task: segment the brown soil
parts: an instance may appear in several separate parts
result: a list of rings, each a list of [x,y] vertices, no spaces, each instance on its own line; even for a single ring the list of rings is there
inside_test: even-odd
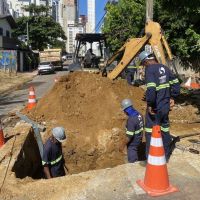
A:
[[[134,107],[144,114],[146,106],[144,101],[142,101],[144,94],[143,89],[129,86],[124,80],[118,80],[112,81],[100,75],[80,72],[77,72],[60,78],[59,82],[55,84],[52,90],[41,99],[34,110],[29,113],[29,116],[33,119],[39,122],[45,122],[48,130],[45,139],[51,134],[51,128],[58,126],[64,126],[67,131],[68,140],[63,145],[63,151],[70,173],[76,173],[93,169],[97,169],[116,166],[125,162],[124,154],[119,151],[119,147],[125,137],[124,130],[126,119],[126,117],[120,107],[120,103],[124,98],[128,98],[132,99],[134,103]],[[181,107],[179,106],[171,112],[172,126],[175,131],[183,130],[187,130],[188,126],[185,122],[181,123],[181,120],[191,119],[194,120],[198,117],[195,113],[196,109],[190,106]],[[173,120],[178,120],[177,122],[173,122]]]
[[[10,75],[7,73],[0,71],[0,85],[1,83],[0,92],[1,94],[5,92],[7,92],[15,89],[20,87],[26,82],[30,81],[33,77],[34,75],[30,73],[19,73],[16,75],[17,74],[12,74]]]
[[[48,94],[38,102],[36,109],[29,113],[31,117],[38,121],[44,121],[49,125],[49,129],[55,126],[63,126],[67,129],[68,140],[63,146],[65,159],[71,173],[77,173],[81,171],[86,171],[90,169],[96,169],[115,166],[124,163],[124,155],[118,151],[120,144],[125,137],[124,130],[125,121],[126,117],[120,107],[120,102],[125,98],[130,98],[133,100],[135,108],[144,113],[145,104],[142,100],[144,92],[141,88],[130,87],[124,80],[111,81],[107,78],[101,77],[101,75],[86,73],[77,73],[79,72],[68,75],[70,76],[63,76],[60,80]]]

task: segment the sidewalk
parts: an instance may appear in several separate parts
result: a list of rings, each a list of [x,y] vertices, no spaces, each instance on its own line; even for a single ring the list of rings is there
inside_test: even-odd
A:
[[[32,72],[18,72],[17,75],[13,74],[12,73],[10,77],[8,73],[5,73],[1,71],[0,72],[0,86],[1,84],[0,91],[1,96],[2,94],[7,93],[16,89],[23,85],[25,83],[33,79],[33,77],[37,75],[37,70],[36,70]]]

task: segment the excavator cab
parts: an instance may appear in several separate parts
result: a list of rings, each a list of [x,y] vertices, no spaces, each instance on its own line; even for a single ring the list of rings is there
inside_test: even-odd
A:
[[[73,58],[73,63],[69,66],[69,70],[70,72],[77,71],[95,71],[99,72],[102,67],[103,69],[105,58],[107,57],[105,49],[106,49],[106,38],[104,34],[97,33],[91,34],[93,33],[81,33],[77,34],[75,39],[76,41],[76,46]]]

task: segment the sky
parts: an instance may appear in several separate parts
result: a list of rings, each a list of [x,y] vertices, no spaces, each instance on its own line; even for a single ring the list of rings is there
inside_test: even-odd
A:
[[[96,2],[96,25],[97,25],[99,21],[100,21],[103,16],[105,12],[104,9],[105,5],[108,0],[95,0]],[[79,0],[79,12],[80,16],[82,14],[87,15],[87,0]]]

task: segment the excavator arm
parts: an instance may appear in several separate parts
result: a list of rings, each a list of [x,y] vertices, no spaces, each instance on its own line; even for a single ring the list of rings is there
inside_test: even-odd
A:
[[[137,54],[140,50],[147,42],[151,36],[150,34],[146,34],[143,38],[135,38],[128,40],[126,44],[124,46],[124,54],[121,60],[118,65],[114,68],[112,72],[108,74],[108,76],[110,79],[114,79],[118,77],[119,75],[131,61]],[[117,57],[116,53],[115,55],[115,59]],[[111,60],[113,60],[112,58]]]
[[[169,46],[163,34],[160,26],[159,23],[151,21],[146,22],[145,31],[145,36],[141,38],[133,38],[128,40],[112,57],[108,60],[107,65],[108,66],[113,62],[122,51],[124,51],[123,57],[116,67],[114,68],[112,72],[108,73],[107,77],[112,80],[117,78],[120,74],[136,56],[144,47],[147,43],[151,46],[154,53],[158,62],[162,64],[166,65],[166,54],[168,55],[168,59],[171,60],[173,59],[171,51]],[[177,75],[178,75],[176,68],[173,66]]]

